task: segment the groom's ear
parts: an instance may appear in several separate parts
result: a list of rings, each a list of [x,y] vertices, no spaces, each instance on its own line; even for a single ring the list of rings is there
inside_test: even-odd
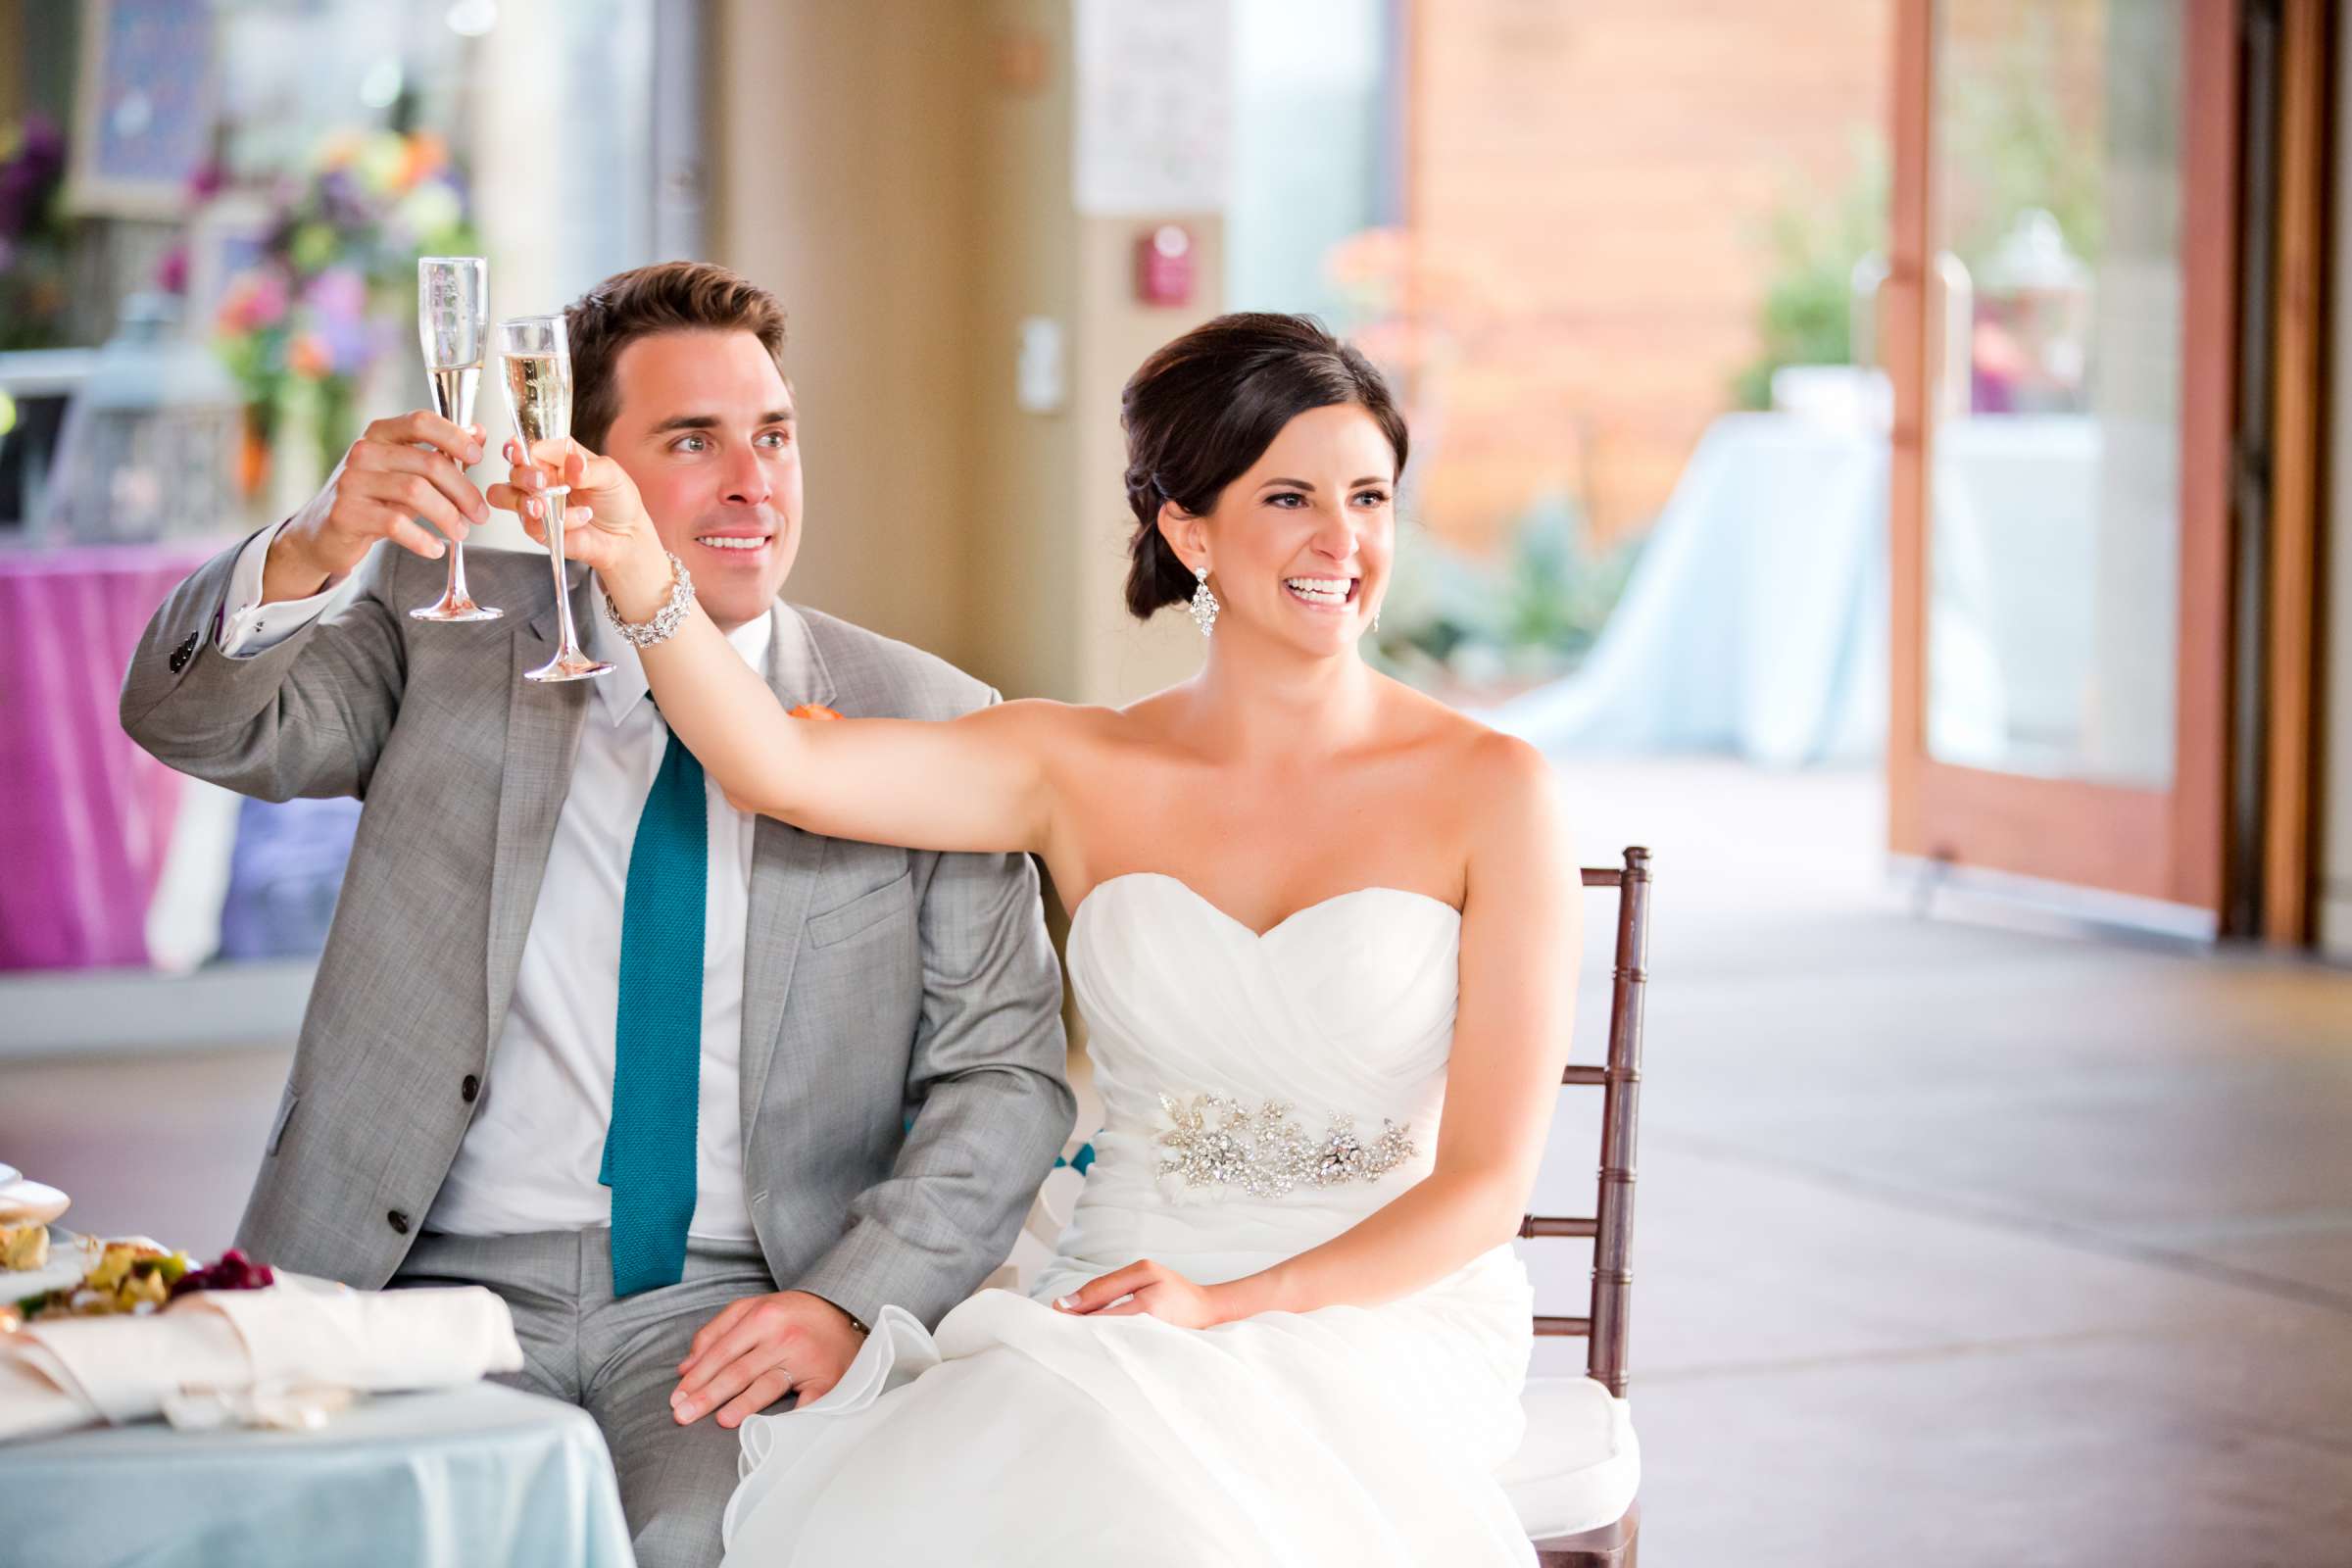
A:
[[[1186,512],[1173,501],[1164,501],[1157,514],[1157,526],[1161,536],[1188,570],[1204,562],[1208,554],[1204,518]]]

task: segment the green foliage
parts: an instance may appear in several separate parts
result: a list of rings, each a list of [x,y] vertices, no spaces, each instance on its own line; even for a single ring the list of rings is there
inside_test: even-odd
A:
[[[1852,279],[1856,263],[1884,245],[1888,188],[1888,163],[1883,144],[1874,136],[1857,132],[1851,173],[1843,187],[1829,195],[1792,181],[1765,222],[1760,239],[1769,270],[1760,312],[1758,354],[1734,378],[1736,406],[1756,411],[1769,407],[1771,374],[1784,366],[1840,364],[1851,361]]]
[[[2036,13],[2016,32],[1983,53],[1958,51],[1942,83],[1937,171],[1951,185],[1945,206],[1951,227],[1945,243],[1980,277],[1988,259],[2024,211],[2039,208],[2054,214],[2069,248],[2095,269],[2104,243],[2104,141],[2098,123],[2081,124],[2064,93],[2065,51],[2051,17]]]
[[[1528,684],[1550,678],[1571,669],[1592,644],[1621,593],[1639,546],[1596,547],[1580,514],[1565,497],[1551,495],[1532,506],[1514,530],[1510,548],[1498,562],[1479,562],[1440,545],[1416,529],[1399,528],[1397,558],[1378,635],[1369,651],[1376,665],[1420,686]]]

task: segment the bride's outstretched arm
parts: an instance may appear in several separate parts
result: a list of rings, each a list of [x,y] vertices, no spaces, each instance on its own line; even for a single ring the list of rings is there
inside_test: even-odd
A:
[[[1149,1262],[1102,1276],[1060,1304],[1077,1311],[1147,1312],[1199,1326],[1273,1311],[1305,1311],[1334,1304],[1374,1305],[1426,1288],[1517,1234],[1541,1159],[1568,1052],[1581,935],[1581,873],[1556,799],[1550,768],[1532,747],[1498,735],[1486,741],[1478,776],[1489,801],[1471,848],[1460,942],[1458,1010],[1433,1171],[1423,1181],[1332,1241],[1254,1275],[1204,1288]]]
[[[870,718],[816,723],[788,717],[764,680],[742,661],[699,606],[674,635],[639,653],[662,716],[736,805],[824,835],[939,851],[1042,852],[1048,823],[1044,758],[1050,730],[1070,710],[1042,701],[995,704],[950,722]],[[564,516],[566,553],[595,570],[624,620],[643,623],[663,607],[672,591],[672,568],[628,476],[612,461],[567,442],[542,444],[537,453],[551,468],[560,460],[571,489]],[[517,466],[512,483],[493,487],[491,504],[518,511],[531,537],[545,541],[545,520],[530,511],[545,474]]]

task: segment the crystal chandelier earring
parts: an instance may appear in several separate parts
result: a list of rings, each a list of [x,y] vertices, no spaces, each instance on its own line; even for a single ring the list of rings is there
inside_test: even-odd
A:
[[[1221,608],[1220,602],[1207,583],[1208,567],[1203,564],[1193,569],[1199,584],[1189,603],[1189,612],[1203,636],[1210,636]]]

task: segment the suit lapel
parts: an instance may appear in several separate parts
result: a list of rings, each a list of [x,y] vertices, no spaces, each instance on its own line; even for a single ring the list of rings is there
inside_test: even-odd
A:
[[[561,809],[568,791],[580,733],[592,697],[589,680],[543,684],[523,680],[522,674],[552,659],[557,645],[557,620],[552,601],[512,638],[507,735],[492,867],[487,971],[488,1048],[494,1048],[509,1006]],[[575,567],[572,590],[575,624],[585,612],[585,571]]]
[[[757,821],[748,906],[740,1064],[744,1152],[747,1164],[815,879],[828,842],[768,816]],[[831,704],[834,686],[805,619],[781,601],[774,609],[768,681],[779,702],[787,709],[805,703]]]

